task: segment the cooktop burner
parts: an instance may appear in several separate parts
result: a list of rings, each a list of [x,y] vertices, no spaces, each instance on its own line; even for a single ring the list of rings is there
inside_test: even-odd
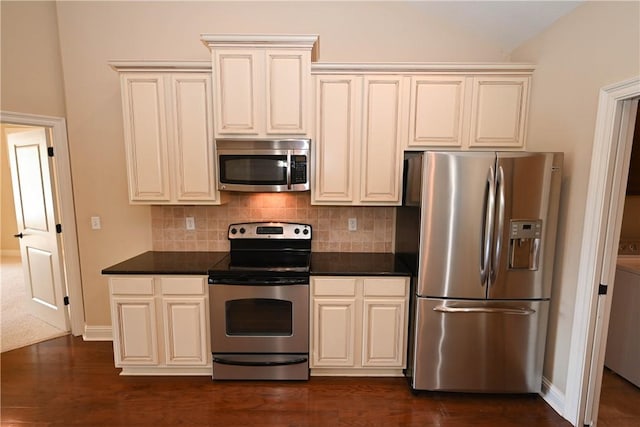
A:
[[[252,272],[259,274],[280,275],[308,273],[310,266],[311,244],[311,226],[307,224],[276,222],[233,223],[229,227],[228,237],[230,241],[230,252],[228,256],[209,270],[209,276],[219,275],[248,274]]]

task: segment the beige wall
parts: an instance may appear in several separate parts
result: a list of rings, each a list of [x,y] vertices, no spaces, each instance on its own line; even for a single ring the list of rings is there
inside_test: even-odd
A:
[[[132,206],[128,203],[119,84],[117,73],[107,65],[107,61],[120,59],[209,60],[209,51],[200,40],[201,33],[270,33],[319,34],[320,60],[325,61],[504,61],[501,50],[478,37],[444,24],[410,3],[357,2],[353,3],[301,2],[236,2],[58,2],[57,7],[59,31],[65,86],[66,105],[87,324],[91,326],[109,325],[107,282],[100,274],[101,269],[153,247],[150,207]],[[102,216],[103,230],[90,230],[90,217],[94,215]]]
[[[576,291],[583,224],[599,90],[604,86],[640,75],[640,4],[636,2],[587,2],[568,15],[560,19],[546,31],[512,52],[512,60],[536,63],[536,68],[532,88],[528,143],[530,150],[554,150],[566,152],[555,274],[551,310],[550,327],[544,373],[562,393],[565,389]]]
[[[0,181],[1,202],[0,219],[0,250],[4,253],[18,252],[20,248],[18,239],[12,236],[17,232],[17,224],[14,206],[11,176],[9,167],[8,152],[6,139],[4,131],[5,126],[0,124],[0,170],[1,174]]]
[[[63,117],[65,116],[64,93],[59,45],[55,2],[25,2],[1,1],[0,6],[0,68],[0,110]]]

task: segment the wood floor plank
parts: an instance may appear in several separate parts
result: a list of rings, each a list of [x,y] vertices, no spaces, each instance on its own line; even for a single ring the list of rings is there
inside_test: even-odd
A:
[[[548,406],[538,395],[474,395],[424,392],[413,395],[403,378],[376,378],[312,377],[308,382],[214,381],[207,377],[122,377],[113,365],[112,343],[108,342],[85,342],[80,338],[68,336],[1,354],[1,426],[169,426],[251,426],[255,427],[292,426],[481,426],[504,427],[510,426],[565,427],[571,425]]]

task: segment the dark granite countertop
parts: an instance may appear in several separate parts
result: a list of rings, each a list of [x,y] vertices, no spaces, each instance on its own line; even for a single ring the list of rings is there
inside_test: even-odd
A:
[[[401,276],[410,275],[409,271],[397,258],[394,253],[364,253],[342,252],[313,252],[311,258],[311,275],[351,275],[364,276],[371,275],[375,276],[382,275]]]
[[[228,255],[228,252],[173,252],[149,251],[102,270],[102,274],[149,274],[153,275],[160,274],[191,275],[206,275],[208,269],[212,267]]]
[[[206,275],[207,271],[227,256],[228,252],[174,252],[148,251],[102,270],[102,274],[111,275],[134,275],[138,274],[155,275],[169,274],[178,275]],[[408,271],[393,253],[312,252],[311,261],[311,275],[409,275]]]

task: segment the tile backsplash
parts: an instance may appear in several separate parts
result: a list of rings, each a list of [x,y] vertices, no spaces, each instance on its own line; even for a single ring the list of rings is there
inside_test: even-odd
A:
[[[394,219],[395,207],[311,206],[309,193],[230,193],[229,202],[221,206],[151,206],[153,250],[162,251],[229,251],[227,232],[229,224],[240,222],[263,221],[285,221],[311,224],[313,232],[312,250],[318,252],[393,252]],[[348,218],[357,218],[357,231],[348,231]],[[186,230],[186,217],[193,217],[195,221],[195,230]]]

